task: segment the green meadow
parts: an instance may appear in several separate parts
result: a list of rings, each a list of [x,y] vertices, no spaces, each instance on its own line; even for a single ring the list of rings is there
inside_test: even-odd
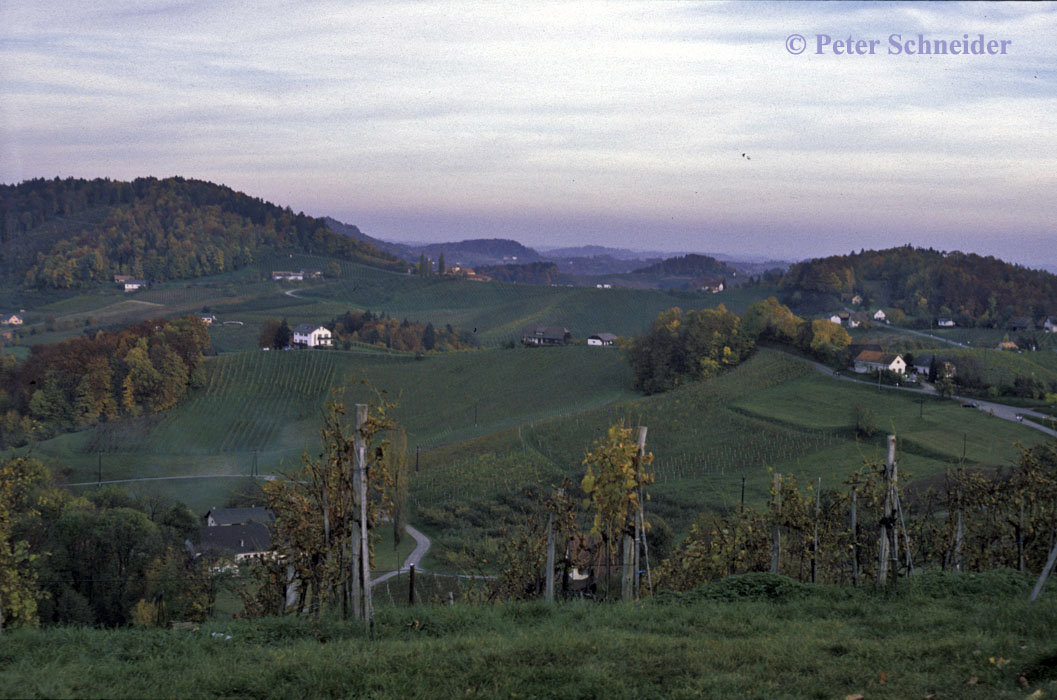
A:
[[[361,623],[325,619],[318,624],[294,617],[215,622],[180,630],[68,628],[6,632],[0,650],[0,696],[162,698],[173,697],[336,698],[760,698],[958,698],[963,700],[1050,697],[1057,693],[1057,653],[1052,634],[1057,624],[1057,599],[1051,591],[1031,606],[1026,601],[1031,579],[1011,571],[996,571],[977,575],[932,573],[906,580],[894,591],[814,586],[767,574],[738,575],[679,595],[663,594],[636,606],[579,601],[548,606],[544,604],[377,606],[374,642],[367,640]]]

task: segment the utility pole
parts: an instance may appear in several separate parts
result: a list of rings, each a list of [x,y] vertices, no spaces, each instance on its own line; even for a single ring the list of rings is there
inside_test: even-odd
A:
[[[101,453],[97,455],[97,470],[98,474],[97,478],[97,482],[101,485],[102,478]]]

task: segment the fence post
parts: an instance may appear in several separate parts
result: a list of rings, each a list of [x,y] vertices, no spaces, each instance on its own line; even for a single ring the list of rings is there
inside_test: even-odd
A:
[[[640,599],[641,584],[640,569],[641,571],[640,553],[646,544],[644,513],[644,500],[641,482],[639,488],[639,508],[635,523],[634,562],[633,582],[635,600]],[[640,426],[637,443],[641,470],[641,461],[645,454],[645,445],[647,434],[647,426]],[[648,548],[645,555],[648,584],[652,594],[652,578],[649,571]]]
[[[857,511],[857,487],[853,484],[851,494],[851,521],[852,547],[852,569],[853,585],[858,586],[860,582],[859,563],[858,540]]]
[[[554,521],[554,516],[553,512],[549,514],[547,534],[547,542],[545,580],[545,600],[548,602],[554,602],[554,586],[555,544]]]
[[[819,476],[818,483],[818,488],[816,492],[816,502],[814,524],[812,558],[811,567],[812,583],[818,583],[818,553],[819,547],[818,524],[820,513],[821,479]]]
[[[356,428],[354,442],[355,460],[354,481],[358,489],[360,520],[360,563],[362,575],[363,607],[365,626],[369,638],[373,640],[373,613],[371,600],[369,547],[367,523],[367,482],[368,478],[365,453],[366,447],[362,431],[368,417],[368,406],[364,404],[355,404]],[[357,476],[359,483],[355,482]]]
[[[895,557],[897,562],[898,553],[894,551],[892,534],[896,526],[895,504],[893,496],[895,473],[895,435],[887,435],[887,455],[884,472],[884,477],[886,488],[886,493],[880,525],[878,548],[878,583],[882,585],[886,584],[890,561],[890,557]]]
[[[1057,559],[1057,544],[1055,544],[1050,553],[1046,564],[1040,575],[1029,599],[1029,602],[1034,602],[1041,593],[1047,579],[1053,570]]]
[[[771,554],[771,563],[770,572],[774,574],[780,573],[781,535],[781,531],[776,518],[776,522],[773,526]],[[781,504],[781,473],[775,473],[773,480],[773,487],[775,494],[775,517]]]
[[[409,606],[414,606],[415,602],[415,565],[410,563],[409,568]]]

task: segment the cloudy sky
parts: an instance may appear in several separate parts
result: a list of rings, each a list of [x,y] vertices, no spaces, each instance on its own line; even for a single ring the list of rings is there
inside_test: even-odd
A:
[[[313,215],[331,215],[385,239],[423,241],[509,236],[531,245],[601,244],[634,248],[798,257],[909,243],[992,254],[1029,265],[1057,265],[1057,5],[967,4],[498,3],[81,1],[3,0],[0,4],[0,183],[55,176],[128,178],[173,175],[209,179]],[[891,55],[893,33],[907,39],[1009,39],[1006,55]],[[819,35],[878,41],[874,55],[834,55],[831,44],[817,53]],[[807,50],[796,56],[787,49],[791,34],[803,35]]]

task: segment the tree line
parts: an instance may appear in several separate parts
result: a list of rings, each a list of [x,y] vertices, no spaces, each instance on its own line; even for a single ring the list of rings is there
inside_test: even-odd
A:
[[[213,183],[176,177],[166,179],[140,178],[130,182],[76,179],[32,180],[16,185],[0,185],[0,269],[29,287],[66,289],[106,281],[119,274],[150,280],[184,279],[244,268],[269,251],[286,250],[336,257],[390,269],[407,269],[403,261],[364,242],[332,232],[323,220],[307,216]]]
[[[693,310],[686,313],[676,306],[663,312],[656,317],[647,332],[632,339],[627,351],[635,376],[635,387],[647,394],[667,391],[686,381],[705,379],[748,358],[758,342],[765,341],[793,347],[825,362],[839,362],[852,339],[842,327],[827,320],[808,320],[799,317],[772,297],[750,306],[741,318],[721,305],[714,309]]]
[[[994,257],[956,251],[948,252],[906,246],[897,248],[814,259],[792,265],[780,281],[784,300],[794,304],[820,301],[832,304],[832,300],[858,293],[864,297],[865,303],[885,303],[899,309],[909,317],[923,319],[942,317],[952,318],[961,326],[1005,327],[1014,317],[1028,317],[1034,321],[1057,311],[1057,275],[1005,262]]]
[[[103,421],[163,411],[176,405],[190,389],[204,382],[203,356],[210,347],[208,330],[203,322],[191,315],[177,319],[144,321],[118,331],[98,331],[93,335],[33,346],[27,359],[20,364],[10,355],[0,356],[0,446],[19,446],[31,440],[46,439],[61,431],[85,427]]]
[[[406,352],[423,352],[460,350],[477,347],[478,343],[472,332],[455,328],[449,324],[439,328],[430,323],[425,325],[405,319],[401,321],[384,314],[377,314],[366,310],[361,312],[349,311],[321,325],[331,331],[335,348],[342,345],[347,349],[354,343],[364,343]],[[269,319],[263,324],[258,338],[259,346],[278,349],[287,347],[292,341],[293,333],[286,319],[279,320]]]
[[[209,570],[216,563],[205,558],[195,558],[184,543],[198,541],[199,521],[183,504],[163,497],[134,498],[123,490],[107,487],[82,496],[56,485],[47,469],[36,459],[18,456],[0,463],[0,627],[15,625],[60,624],[83,625],[167,624],[169,620],[205,620],[212,612],[220,578]]]

